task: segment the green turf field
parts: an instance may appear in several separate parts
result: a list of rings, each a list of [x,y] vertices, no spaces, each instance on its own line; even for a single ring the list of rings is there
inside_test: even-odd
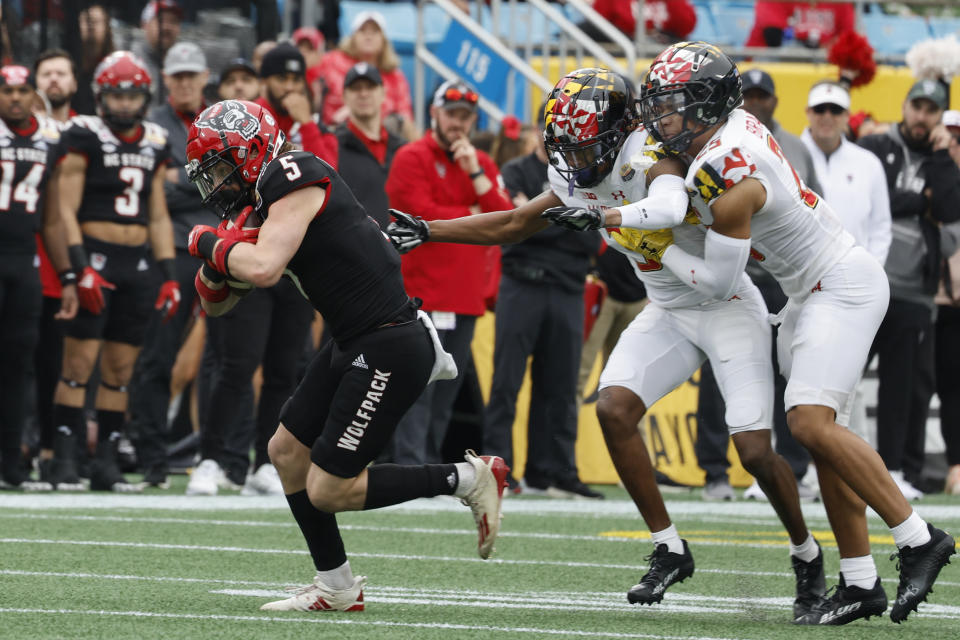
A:
[[[283,498],[249,498],[228,494],[213,498],[183,497],[184,478],[171,489],[138,496],[0,493],[0,638],[328,638],[507,639],[566,638],[729,639],[832,638],[881,640],[885,638],[960,639],[960,560],[945,568],[931,598],[901,626],[884,617],[837,628],[799,628],[789,624],[793,589],[786,537],[767,503],[704,503],[698,491],[666,494],[673,518],[694,553],[697,567],[694,577],[670,589],[662,604],[644,608],[627,604],[625,594],[644,572],[651,546],[645,528],[623,491],[609,488],[607,501],[572,501],[516,496],[505,501],[503,526],[494,559],[484,562],[475,555],[475,533],[469,511],[451,498],[418,501],[398,508],[339,516],[354,573],[368,576],[364,613],[268,613],[257,610],[262,603],[284,596],[283,587],[311,581],[312,565]],[[874,517],[870,519],[874,555],[889,597],[896,592],[896,570],[888,555],[895,549],[884,525]],[[954,533],[960,532],[960,500],[934,495],[916,506],[921,515]],[[826,554],[828,585],[836,581],[838,560],[821,505],[804,504],[805,513]]]

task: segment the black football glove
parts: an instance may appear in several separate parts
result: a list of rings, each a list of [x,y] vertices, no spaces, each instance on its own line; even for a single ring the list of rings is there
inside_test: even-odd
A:
[[[430,234],[429,223],[425,220],[394,209],[388,209],[388,213],[396,220],[388,225],[386,233],[391,243],[400,254],[404,254],[419,246],[424,242],[428,241]]]
[[[597,230],[603,228],[605,223],[605,216],[601,209],[574,208],[559,206],[546,209],[541,216],[557,226],[576,231]]]

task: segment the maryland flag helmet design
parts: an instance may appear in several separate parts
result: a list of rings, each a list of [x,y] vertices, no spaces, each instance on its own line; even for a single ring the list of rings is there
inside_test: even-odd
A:
[[[716,46],[703,42],[680,42],[665,49],[651,64],[641,86],[640,109],[645,128],[669,151],[679,153],[687,149],[694,138],[708,128],[720,122],[742,103],[742,81],[735,63]],[[682,125],[677,131],[672,125],[669,132],[665,131],[664,120],[675,115],[682,119]]]
[[[627,137],[639,124],[634,91],[626,79],[613,71],[597,68],[584,68],[569,73],[558,82],[547,99],[544,111],[544,132],[545,144],[551,162],[560,174],[580,187],[593,187],[612,171],[616,156]]]

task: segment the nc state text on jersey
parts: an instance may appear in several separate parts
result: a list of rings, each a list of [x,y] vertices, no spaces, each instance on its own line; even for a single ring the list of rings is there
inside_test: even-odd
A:
[[[104,167],[117,167],[121,166],[130,167],[138,167],[151,172],[154,168],[156,159],[155,157],[134,153],[108,153],[103,155],[103,161]]]
[[[24,161],[45,164],[47,161],[47,151],[39,149],[26,147],[10,147],[0,149],[0,160],[7,161]]]

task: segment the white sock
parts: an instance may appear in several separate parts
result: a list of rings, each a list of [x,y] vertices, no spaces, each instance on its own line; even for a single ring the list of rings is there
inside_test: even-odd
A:
[[[468,462],[455,463],[457,470],[459,480],[455,489],[453,495],[461,498],[465,497],[474,486],[476,482],[476,471],[473,465]]]
[[[921,546],[929,542],[931,538],[927,524],[914,510],[911,515],[902,523],[890,529],[897,547],[901,549],[905,547],[916,547]]]
[[[868,590],[874,587],[877,577],[877,572],[873,557],[870,555],[860,557],[846,558],[840,558],[840,572],[843,576],[847,586],[856,586]]]
[[[651,532],[651,536],[655,547],[665,543],[671,553],[682,554],[684,551],[682,542],[674,525],[672,524],[667,528],[657,532]]]
[[[819,548],[813,536],[808,531],[808,535],[805,541],[799,545],[790,544],[790,555],[797,558],[802,561],[808,563],[815,559],[819,553]]]
[[[354,577],[348,560],[341,565],[335,569],[324,571],[318,571],[316,577],[324,584],[334,589],[342,590],[351,587],[354,582]]]

